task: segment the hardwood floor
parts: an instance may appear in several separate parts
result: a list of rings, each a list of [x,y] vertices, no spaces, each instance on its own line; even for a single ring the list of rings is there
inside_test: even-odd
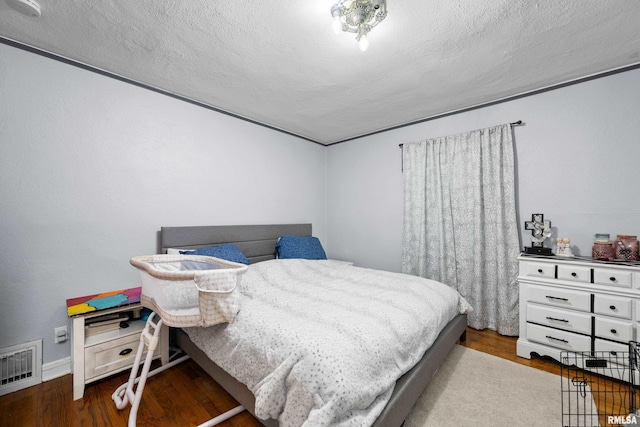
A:
[[[548,357],[534,357],[527,359],[517,356],[516,351],[516,347],[517,337],[509,337],[500,335],[496,332],[488,329],[480,331],[471,328],[467,328],[467,337],[466,342],[458,344],[518,363],[555,374],[560,375],[560,364]]]
[[[122,384],[127,382],[129,373],[125,373],[88,385],[83,399],[72,401],[72,376],[68,375],[0,397],[0,426],[10,427],[41,426],[61,426],[68,427],[81,426],[114,427],[127,425],[130,406],[119,412],[110,396]],[[209,378],[207,374],[190,360],[149,379],[146,386],[138,413],[138,426],[190,426],[202,423],[236,406],[235,400]],[[550,359],[536,358],[526,359],[516,356],[516,338],[501,336],[490,330],[479,331],[468,328],[466,342],[461,345],[556,374],[560,374],[560,365]],[[237,426],[262,426],[259,422],[245,411],[219,425],[226,427]]]

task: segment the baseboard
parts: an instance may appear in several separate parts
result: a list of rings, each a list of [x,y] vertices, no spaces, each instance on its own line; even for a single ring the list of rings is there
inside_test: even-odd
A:
[[[48,363],[42,365],[42,378],[43,382],[51,380],[71,373],[71,356]]]

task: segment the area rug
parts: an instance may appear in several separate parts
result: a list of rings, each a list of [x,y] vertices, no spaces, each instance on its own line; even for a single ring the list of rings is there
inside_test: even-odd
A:
[[[456,345],[419,399],[406,420],[404,427],[459,426],[490,426],[494,427],[533,426],[547,427],[562,426],[561,389],[561,380],[559,376],[529,367],[468,348]]]

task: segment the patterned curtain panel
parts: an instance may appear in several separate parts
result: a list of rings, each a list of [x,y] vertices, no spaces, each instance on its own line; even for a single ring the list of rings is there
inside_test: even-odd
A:
[[[516,217],[514,159],[511,125],[508,124],[475,131],[403,145],[404,190],[405,210],[402,265],[403,272],[440,281],[453,287],[465,297],[475,309],[469,318],[469,326],[478,329],[491,328],[504,335],[518,335],[518,313],[517,258],[520,251]]]

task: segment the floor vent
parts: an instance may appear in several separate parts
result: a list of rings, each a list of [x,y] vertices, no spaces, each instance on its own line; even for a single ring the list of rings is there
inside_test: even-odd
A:
[[[0,350],[0,396],[25,388],[38,384],[42,382],[42,340],[38,340],[31,342],[6,348]]]

